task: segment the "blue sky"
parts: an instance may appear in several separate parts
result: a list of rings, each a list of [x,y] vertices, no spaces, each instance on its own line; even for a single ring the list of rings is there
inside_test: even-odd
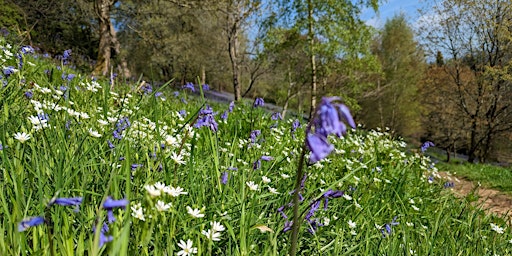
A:
[[[426,6],[428,1],[424,0],[384,0],[384,2],[379,6],[379,10],[376,14],[372,9],[367,9],[363,10],[361,17],[367,24],[377,28],[382,28],[386,21],[386,20],[391,18],[396,14],[404,13],[411,26],[415,27],[415,23],[420,16],[418,9]]]

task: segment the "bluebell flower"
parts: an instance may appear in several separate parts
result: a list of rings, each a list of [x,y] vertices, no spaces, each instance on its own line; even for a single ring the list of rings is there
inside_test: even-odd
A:
[[[325,192],[322,196],[324,200],[324,210],[327,210],[328,206],[328,202],[330,198],[331,199],[342,197],[344,194],[344,192],[339,190],[335,190],[329,189],[329,190]]]
[[[71,51],[71,49],[67,49],[69,50],[65,50],[63,53],[62,58],[64,60],[68,60],[71,56],[72,49]]]
[[[193,83],[189,82],[186,83],[186,84],[182,86],[182,89],[188,89],[192,91],[193,92],[195,92],[195,88]]]
[[[355,129],[355,123],[348,109],[345,105],[335,102],[340,99],[337,97],[324,97],[317,111],[313,122],[315,129],[314,134],[309,134],[306,139],[307,146],[311,152],[310,162],[314,163],[328,156],[334,147],[328,143],[327,138],[331,133],[339,137],[343,136],[346,132],[347,129],[345,123]]]
[[[153,90],[153,86],[152,88],[151,84],[147,83],[141,88],[145,95],[146,94],[151,94]]]
[[[63,93],[64,92],[68,90],[68,87],[62,85],[62,86],[59,87],[59,91],[60,89]]]
[[[233,101],[231,101],[229,105],[229,108],[228,109],[230,113],[233,112],[234,106],[235,106],[235,102]]]
[[[32,99],[33,97],[33,92],[29,90],[30,91],[26,91],[24,94],[24,96],[28,99]]]
[[[293,225],[293,221],[286,221],[282,232],[283,232],[283,233],[291,230]]]
[[[311,152],[310,159],[310,163],[314,163],[326,157],[334,150],[334,146],[328,143],[327,138],[320,134],[313,134],[307,136],[306,141],[307,145]]]
[[[142,167],[144,165],[142,164],[132,164],[131,167],[132,172],[133,171],[137,169],[138,168]]]
[[[237,171],[239,169],[235,167],[228,167],[227,170],[233,171]]]
[[[51,205],[55,204],[63,206],[78,206],[82,203],[83,199],[82,197],[73,197],[69,198],[55,198],[50,201],[48,205],[50,206]]]
[[[113,209],[118,208],[126,209],[125,208],[129,202],[127,199],[113,200],[109,195],[103,204],[103,207],[106,211],[107,209],[107,219],[110,224],[116,220],[113,214]]]
[[[35,217],[34,217],[21,221],[18,225],[18,232],[22,232],[28,229],[28,228],[43,224],[45,221],[43,217],[39,216]]]
[[[209,91],[210,89],[209,85],[207,84],[203,84],[202,87],[203,91]]]
[[[266,161],[270,161],[273,160],[273,157],[271,156],[263,156],[259,159]]]
[[[110,149],[114,149],[115,147],[115,145],[109,140],[107,140],[108,145]]]
[[[186,117],[187,113],[186,110],[181,110],[177,113],[181,116],[179,117]]]
[[[208,104],[205,108],[201,109],[199,113],[199,117],[197,121],[194,125],[194,127],[199,128],[205,126],[209,127],[215,133],[218,129],[218,125],[214,118],[214,114],[213,110]]]
[[[251,130],[250,139],[252,143],[255,143],[256,142],[256,138],[261,134],[261,131],[259,130],[253,130],[252,132]]]
[[[179,92],[178,91],[174,91],[173,94],[175,97],[179,97]]]
[[[228,111],[224,111],[222,115],[220,117],[222,118],[220,119],[227,120],[228,116]]]
[[[113,236],[106,235],[107,232],[108,234],[109,229],[108,225],[105,223],[103,223],[100,231],[99,238],[99,246],[102,247],[105,243],[113,241]],[[96,226],[93,226],[93,233],[96,233]]]
[[[75,206],[75,210],[73,211],[77,212],[79,211],[79,207],[81,204],[83,200],[83,198],[81,197],[74,197],[70,198],[53,198],[48,204],[48,206],[55,204],[63,206]]]
[[[113,133],[113,137],[116,139],[120,140],[122,139],[122,135],[117,131],[119,130],[114,130]]]
[[[3,150],[3,146],[0,142],[0,150]]]
[[[397,216],[395,216],[391,222],[384,225],[384,228],[381,229],[381,232],[384,238],[385,237],[391,235],[392,231],[392,227],[401,224],[397,222],[396,223]]]
[[[430,141],[427,141],[423,143],[421,147],[421,152],[423,153],[430,147],[434,147],[435,145],[434,143]]]
[[[454,182],[445,182],[444,187],[445,188],[453,188],[454,186]]]
[[[163,93],[161,92],[156,92],[154,96],[157,98],[163,96]]]
[[[325,225],[321,223],[317,220],[319,219],[314,219],[312,220],[308,220],[308,222],[310,226],[307,230],[309,233],[313,234],[317,231],[318,227],[323,226]]]
[[[8,77],[13,74],[14,74],[15,70],[16,69],[12,66],[8,66],[4,68],[3,71],[4,75],[6,75]]]
[[[229,176],[228,172],[226,171],[222,173],[221,179],[221,183],[225,185],[226,184],[227,184]]]
[[[260,168],[261,164],[261,160],[259,159],[257,160],[253,163],[253,170],[256,170]]]
[[[321,200],[320,202],[320,200],[316,200],[311,206],[311,207],[308,213],[306,214],[305,218],[306,220],[310,220],[311,218],[314,214],[320,207]]]
[[[24,54],[31,54],[35,52],[34,48],[31,46],[24,46],[21,48],[21,52]]]
[[[264,102],[263,98],[256,98],[253,105],[254,108],[259,107],[260,107],[264,106]]]
[[[281,120],[283,119],[281,115],[281,113],[277,112],[273,113],[271,116],[271,120]]]
[[[284,206],[279,207],[277,211],[281,214],[284,219],[288,219],[288,217],[284,212],[284,208],[285,210],[286,205],[282,205]]]

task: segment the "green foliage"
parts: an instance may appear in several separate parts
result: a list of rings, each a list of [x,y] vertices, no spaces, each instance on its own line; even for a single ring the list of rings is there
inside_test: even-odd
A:
[[[382,77],[376,78],[377,85],[374,91],[365,98],[363,98],[363,111],[362,111],[364,123],[370,128],[381,127],[381,128],[388,127],[399,135],[406,137],[417,136],[421,133],[420,118],[421,113],[420,108],[421,106],[418,100],[418,85],[424,73],[424,61],[420,50],[417,43],[414,38],[414,33],[409,25],[408,25],[404,15],[398,15],[387,21],[380,35],[376,40],[372,51],[376,54],[381,66]]]
[[[182,93],[177,97],[165,89],[163,95],[130,85],[120,87],[114,92],[107,81],[93,81],[79,74],[71,80],[61,78],[62,72],[74,73],[64,65],[60,70],[39,58],[23,55],[25,66],[2,80],[7,85],[0,87],[0,129],[5,132],[0,134],[0,185],[0,255],[62,254],[80,255],[173,255],[180,251],[179,242],[190,240],[200,255],[285,255],[289,246],[288,233],[281,232],[286,222],[278,211],[281,206],[285,206],[282,212],[290,216],[291,191],[300,148],[304,140],[305,124],[291,136],[291,120],[271,120],[270,115],[259,108],[237,104],[224,122],[215,114],[219,129],[215,132],[206,127],[196,128],[198,112],[208,104],[218,113],[229,108]],[[311,227],[305,222],[300,232],[299,251],[306,255],[374,255],[379,254],[458,255],[510,254],[511,231],[496,229],[506,225],[504,220],[491,216],[473,207],[468,199],[458,199],[446,190],[429,158],[418,154],[410,155],[404,152],[406,143],[392,139],[390,134],[377,131],[349,133],[344,139],[333,141],[337,151],[330,158],[308,166],[301,210],[305,215],[311,208],[311,201],[320,199],[327,189],[344,190],[344,197],[330,199],[326,208],[322,204],[313,217],[322,224],[313,235],[305,230]],[[107,196],[130,199],[129,207],[112,211],[116,219],[105,232],[114,240],[99,247],[99,232],[92,233],[93,227],[100,229],[108,213],[101,206]],[[53,197],[84,197],[78,213],[69,207],[47,204]],[[2,41],[2,67],[17,66],[16,49]],[[18,233],[18,224],[23,219],[32,216],[44,216],[48,222]],[[223,226],[218,241],[210,240],[205,234],[215,220]],[[31,135],[25,142],[13,136],[20,131]],[[272,156],[271,161],[261,161],[258,169],[253,166],[262,156]],[[259,129],[262,133],[251,141],[250,132]],[[230,175],[225,185],[220,178],[225,171]],[[42,113],[47,114],[48,119],[34,117]],[[114,138],[113,130],[118,131],[121,139]],[[30,90],[33,94],[30,100],[24,94]],[[65,84],[65,90],[55,84]],[[47,75],[46,69],[54,71]]]

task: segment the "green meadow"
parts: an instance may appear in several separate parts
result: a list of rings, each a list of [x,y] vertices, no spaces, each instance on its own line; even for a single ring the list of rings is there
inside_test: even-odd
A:
[[[2,69],[0,90],[0,255],[286,255],[292,243],[290,225],[293,218],[293,191],[308,125],[305,120],[292,118],[281,119],[257,104],[238,102],[232,106],[204,99],[202,86],[190,84],[181,88],[172,88],[167,84],[157,88],[141,81],[127,83],[117,79],[96,79],[79,73],[62,63],[31,52],[22,52],[21,46],[12,45],[0,38],[0,65]],[[300,255],[512,255],[512,234],[504,219],[487,214],[474,203],[472,198],[454,198],[449,184],[438,175],[439,168],[425,154],[406,152],[406,142],[393,139],[386,131],[369,131],[357,126],[342,137],[330,136],[329,141],[335,148],[329,156],[312,164],[305,157],[298,209],[299,229],[297,247]]]

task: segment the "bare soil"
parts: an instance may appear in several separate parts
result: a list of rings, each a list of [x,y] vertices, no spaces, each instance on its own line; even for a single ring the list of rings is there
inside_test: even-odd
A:
[[[479,184],[461,177],[456,177],[445,172],[439,172],[440,175],[446,179],[454,182],[454,186],[452,190],[455,195],[459,197],[463,197],[469,194],[473,191],[478,195],[478,202],[480,206],[490,214],[496,214],[497,216],[505,218],[509,224],[512,224],[512,196],[503,192],[493,189],[484,187]]]

